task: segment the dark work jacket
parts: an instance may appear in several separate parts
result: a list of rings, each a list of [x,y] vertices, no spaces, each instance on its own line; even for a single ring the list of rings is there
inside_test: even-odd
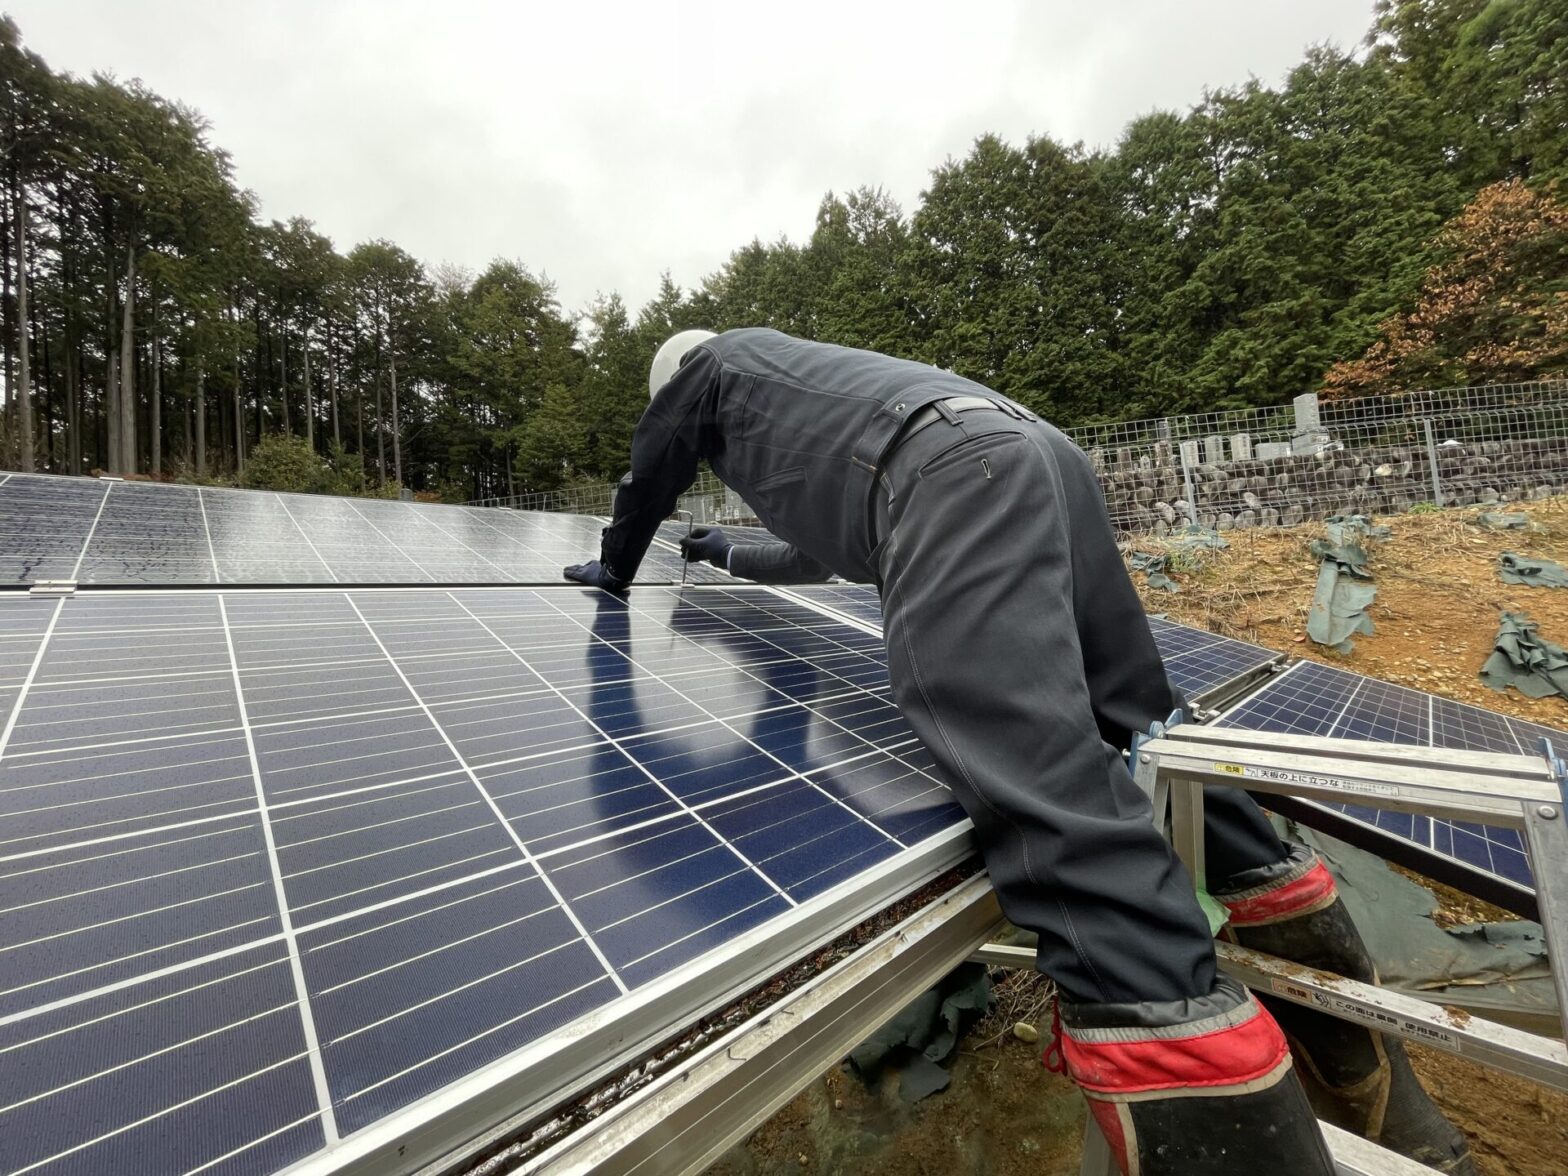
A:
[[[799,340],[770,329],[750,328],[726,332],[688,351],[679,370],[654,398],[633,435],[632,468],[617,490],[613,523],[605,530],[601,556],[618,577],[632,579],[659,525],[696,477],[699,460],[706,458],[719,478],[745,500],[766,527],[796,549],[795,562],[774,544],[749,557],[737,546],[731,567],[735,574],[760,579],[815,578],[816,565],[858,582],[876,582],[871,498],[877,470],[904,422],[924,403],[955,396],[980,396],[1011,403],[990,389],[934,367],[866,351]]]

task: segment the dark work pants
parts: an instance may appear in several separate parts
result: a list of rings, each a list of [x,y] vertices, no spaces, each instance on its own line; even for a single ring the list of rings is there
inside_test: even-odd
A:
[[[1210,993],[1216,977],[1212,940],[1187,873],[1151,820],[1151,806],[1121,757],[1133,734],[1164,718],[1177,702],[1115,543],[1098,483],[1085,455],[1052,426],[979,410],[933,424],[900,442],[884,464],[877,506],[884,623],[895,700],[971,818],[1003,909],[1014,923],[1039,934],[1038,966],[1076,1000],[1109,1003],[1176,1000]],[[1210,789],[1206,794],[1206,861],[1211,881],[1284,858],[1285,851],[1252,801],[1238,790]]]

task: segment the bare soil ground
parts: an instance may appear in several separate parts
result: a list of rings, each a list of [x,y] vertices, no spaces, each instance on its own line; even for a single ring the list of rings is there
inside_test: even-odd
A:
[[[1133,576],[1150,612],[1280,650],[1549,725],[1568,728],[1568,699],[1530,699],[1513,690],[1499,694],[1477,677],[1492,648],[1502,609],[1527,612],[1546,639],[1568,645],[1568,590],[1506,585],[1497,576],[1497,557],[1506,551],[1543,556],[1568,565],[1568,498],[1507,506],[1531,516],[1530,531],[1486,531],[1475,523],[1476,510],[1412,514],[1375,520],[1392,528],[1392,537],[1371,546],[1369,566],[1378,595],[1369,609],[1377,633],[1354,638],[1354,651],[1346,656],[1312,643],[1304,628],[1316,584],[1317,561],[1307,549],[1311,540],[1323,537],[1319,527],[1228,532],[1229,549],[1183,553],[1172,576],[1182,586],[1179,594],[1148,589],[1139,573]],[[1163,549],[1153,540],[1138,549]]]
[[[1376,520],[1393,528],[1392,537],[1372,547],[1370,565],[1379,594],[1369,610],[1378,633],[1358,638],[1349,656],[1317,647],[1304,634],[1317,568],[1307,544],[1322,535],[1321,527],[1230,532],[1228,549],[1185,556],[1171,573],[1183,590],[1176,594],[1151,590],[1135,575],[1149,611],[1273,648],[1568,730],[1568,701],[1494,692],[1476,676],[1491,651],[1501,610],[1526,611],[1547,639],[1568,647],[1568,590],[1507,586],[1497,578],[1497,557],[1504,551],[1543,556],[1568,565],[1568,498],[1507,507],[1530,515],[1530,531],[1487,531],[1475,524],[1476,510],[1413,514]],[[897,1097],[896,1078],[870,1091],[853,1075],[836,1068],[811,1086],[712,1169],[723,1176],[827,1176],[848,1172],[887,1176],[1068,1176],[1077,1172],[1084,1108],[1069,1082],[1045,1071],[1039,1058],[1050,1023],[1039,979],[1019,976],[1002,984],[998,1009],[966,1038],[947,1089],[909,1108]],[[1412,1046],[1413,1063],[1445,1113],[1468,1134],[1483,1176],[1568,1176],[1568,1098],[1443,1053]],[[1410,874],[1437,894],[1440,920],[1451,923],[1512,917],[1489,905]],[[1042,1041],[1028,1045],[1011,1035],[1012,1024],[1033,1019]],[[1161,550],[1153,540],[1138,549]]]

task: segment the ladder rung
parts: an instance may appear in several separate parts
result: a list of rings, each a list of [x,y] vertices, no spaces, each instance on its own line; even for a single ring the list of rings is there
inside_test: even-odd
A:
[[[1337,1176],[1432,1176],[1432,1169],[1325,1122],[1320,1121],[1320,1127],[1336,1168]]]

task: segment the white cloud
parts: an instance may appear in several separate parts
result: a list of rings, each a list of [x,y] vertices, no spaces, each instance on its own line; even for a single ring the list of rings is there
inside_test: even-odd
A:
[[[140,0],[0,0],[53,68],[133,77],[204,112],[267,217],[307,216],[346,249],[359,240],[386,236],[431,264],[447,260],[478,269],[494,256],[516,257],[556,280],[567,307],[580,307],[597,291],[620,290],[634,308],[652,294],[662,268],[690,287],[752,237],[805,237],[824,191],[880,184],[910,208],[934,167],[989,130],[1017,142],[1034,133],[1109,147],[1128,120],[1153,108],[1188,108],[1207,86],[1279,81],[1312,41],[1355,45],[1371,20],[1370,0],[1105,0],[1093,5],[1029,2],[717,4],[577,4],[388,0]]]

